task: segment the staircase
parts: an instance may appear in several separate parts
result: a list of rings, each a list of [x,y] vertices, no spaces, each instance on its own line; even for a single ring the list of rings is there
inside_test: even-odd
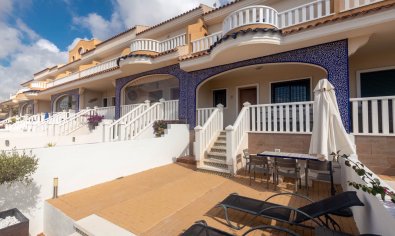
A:
[[[222,174],[229,175],[231,174],[231,166],[228,165],[226,159],[227,161],[226,144],[226,133],[225,131],[221,131],[217,137],[211,148],[207,149],[209,150],[205,155],[203,161],[203,165],[197,169],[210,172],[214,172]]]

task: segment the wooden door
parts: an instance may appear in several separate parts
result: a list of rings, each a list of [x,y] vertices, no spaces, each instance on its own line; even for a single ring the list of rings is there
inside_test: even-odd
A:
[[[243,104],[246,102],[252,103],[250,104],[252,105],[256,105],[257,103],[257,88],[255,87],[249,87],[247,88],[239,88],[239,96],[238,103],[239,113],[242,108],[243,108]]]

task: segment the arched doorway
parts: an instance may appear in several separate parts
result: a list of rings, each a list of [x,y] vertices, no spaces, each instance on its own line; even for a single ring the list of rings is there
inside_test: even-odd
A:
[[[253,105],[258,104],[285,103],[301,102],[313,100],[313,90],[318,81],[323,78],[327,78],[327,71],[321,67],[315,65],[302,63],[272,63],[270,64],[259,64],[251,66],[242,67],[227,71],[214,76],[202,82],[198,87],[196,91],[196,105],[197,109],[215,107],[220,103],[224,106],[224,126],[233,124],[245,102],[249,102]]]
[[[71,110],[75,110],[75,112],[78,108],[78,100],[76,96],[70,95],[63,95],[56,99],[53,105],[53,111],[55,112],[59,112]]]
[[[33,104],[29,103],[27,103],[23,105],[21,109],[21,114],[22,116],[29,115],[33,115],[34,111]]]

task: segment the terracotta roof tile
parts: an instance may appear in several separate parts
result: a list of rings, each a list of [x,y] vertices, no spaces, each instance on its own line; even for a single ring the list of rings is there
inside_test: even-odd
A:
[[[153,58],[151,59],[157,58],[161,56],[167,55],[175,52],[179,50],[176,48],[160,53],[156,54],[158,55],[141,54],[133,54],[131,53],[125,56],[118,58],[117,63],[119,66],[120,61],[125,60],[127,58],[131,58],[146,57]]]
[[[232,1],[226,4],[214,9],[203,14],[203,15],[207,15],[222,9],[235,4],[239,2],[243,1],[245,0],[236,0]]]

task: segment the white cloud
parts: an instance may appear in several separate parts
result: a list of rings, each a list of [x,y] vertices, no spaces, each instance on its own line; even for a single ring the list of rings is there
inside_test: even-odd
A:
[[[77,44],[80,40],[89,40],[86,38],[80,38],[78,37],[73,40],[73,41],[67,48],[68,51],[72,50]]]
[[[24,22],[19,19],[14,19],[15,25],[8,24],[8,17],[12,16],[12,11],[16,9],[13,5],[5,5],[12,1],[0,0],[0,14],[8,14],[7,17],[0,17],[0,97],[0,101],[8,99],[10,94],[15,92],[20,88],[20,84],[33,78],[33,74],[47,67],[51,67],[55,65],[65,63],[67,60],[67,52],[63,52],[54,44],[48,40],[41,37],[35,32],[27,26]],[[7,10],[4,10],[6,6]],[[7,63],[1,63],[2,61]]]
[[[74,17],[73,21],[75,25],[80,25],[90,30],[93,37],[102,40],[104,40],[125,29],[138,25],[153,25],[170,18],[197,7],[202,3],[211,6],[217,1],[215,0],[149,0],[151,1],[144,0],[116,0],[114,3],[114,11],[109,21],[96,13],[91,13],[86,16],[82,16]]]
[[[0,19],[3,18],[7,17],[8,15],[12,12],[13,8],[12,0],[0,0]]]

